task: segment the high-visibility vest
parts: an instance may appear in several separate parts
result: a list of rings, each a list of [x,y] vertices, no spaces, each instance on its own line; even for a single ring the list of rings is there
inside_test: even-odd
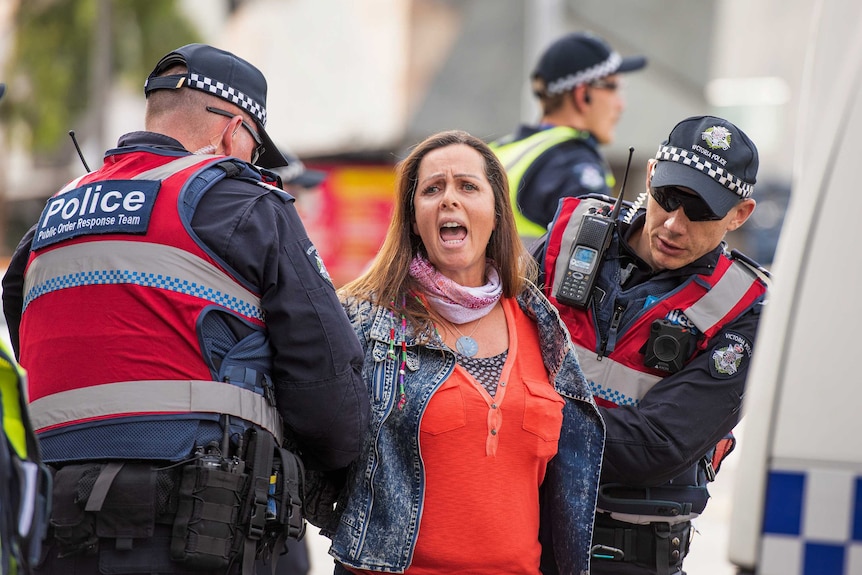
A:
[[[227,173],[219,165],[230,162],[222,156],[180,156],[151,148],[110,155],[102,168],[74,182],[50,199],[39,221],[25,275],[20,361],[30,374],[30,410],[37,433],[62,432],[132,418],[143,421],[159,418],[193,418],[200,414],[223,414],[259,425],[281,440],[282,424],[271,395],[267,393],[269,362],[261,369],[241,364],[236,372],[218,376],[205,343],[216,336],[205,332],[204,319],[211,313],[230,315],[261,336],[257,340],[243,339],[257,355],[269,353],[259,293],[204,247],[190,228],[190,209],[204,192]],[[137,450],[132,448],[119,456],[137,457]]]
[[[0,400],[2,404],[2,439],[0,443],[0,572],[4,575],[18,573],[21,567],[34,564],[38,560],[50,513],[50,475],[47,469],[41,462],[38,444],[34,435],[28,414],[25,388],[26,374],[16,361],[4,342],[0,341]]]
[[[593,308],[578,309],[558,302],[557,295],[569,264],[573,245],[579,234],[583,215],[593,210],[610,209],[612,204],[595,198],[564,198],[551,225],[544,254],[545,294],[559,311],[561,319],[569,330],[583,371],[598,405],[608,408],[623,406],[637,406],[648,391],[669,373],[644,365],[644,350],[653,322],[678,313],[702,333],[697,349],[702,352],[722,329],[748,311],[765,296],[768,286],[766,280],[754,269],[744,262],[726,255],[720,256],[712,273],[692,275],[680,286],[655,301],[622,331],[608,337],[602,350],[597,350],[600,338]],[[709,470],[699,461],[669,484],[650,487],[652,495],[645,500],[616,494],[612,502],[600,495],[599,508],[603,511],[633,514],[652,521],[668,521],[667,517],[655,512],[669,501],[680,504],[681,514],[674,519],[684,520],[703,511],[709,496],[706,485],[727,453],[729,436],[705,456],[714,469]],[[613,274],[614,261],[607,270],[600,268],[597,273]],[[610,295],[604,305],[610,305],[613,299]]]
[[[583,372],[589,381],[597,403],[606,407],[621,405],[637,405],[646,392],[668,373],[644,365],[642,348],[649,337],[652,321],[664,318],[674,310],[681,310],[687,319],[705,335],[698,347],[702,351],[720,330],[742,315],[764,296],[767,290],[767,283],[745,263],[724,255],[720,256],[712,275],[692,275],[684,284],[655,302],[608,347],[606,355],[599,358],[595,350],[599,338],[592,310],[580,310],[558,303],[556,298],[583,215],[593,206],[604,204],[600,199],[563,198],[556,219],[552,224],[545,253],[546,294],[559,310],[561,318],[571,333]]]
[[[541,236],[547,231],[544,225],[535,222],[524,216],[518,204],[518,193],[523,183],[523,178],[529,167],[543,154],[551,148],[567,141],[589,138],[589,133],[566,126],[555,126],[522,139],[513,141],[505,139],[492,142],[490,146],[502,163],[508,175],[510,200],[514,213],[518,233],[521,237],[532,238],[537,238]],[[611,180],[609,187],[614,186]]]

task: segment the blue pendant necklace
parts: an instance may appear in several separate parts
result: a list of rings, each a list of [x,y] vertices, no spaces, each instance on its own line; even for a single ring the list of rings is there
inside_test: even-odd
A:
[[[461,336],[456,341],[456,348],[459,353],[464,356],[469,357],[475,356],[479,348],[478,344],[472,336],[476,333],[479,325],[487,315],[479,319],[476,323],[470,335],[464,335],[455,323],[451,324]]]

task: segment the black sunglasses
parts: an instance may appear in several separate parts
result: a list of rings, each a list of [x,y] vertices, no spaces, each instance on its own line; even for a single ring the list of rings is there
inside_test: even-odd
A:
[[[256,144],[256,146],[252,154],[251,163],[255,165],[262,154],[265,152],[265,148],[260,137],[253,127],[238,114],[210,106],[206,106],[207,111],[220,115],[231,118],[238,116],[241,118],[242,124],[249,132],[253,138]]]
[[[688,193],[674,186],[666,186],[662,187],[651,187],[651,194],[657,203],[667,212],[672,212],[682,206],[687,218],[693,222],[722,220],[724,216],[715,214],[709,206],[699,196]]]

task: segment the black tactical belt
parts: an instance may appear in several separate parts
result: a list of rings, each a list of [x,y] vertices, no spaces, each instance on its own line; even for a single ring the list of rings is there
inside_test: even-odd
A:
[[[683,559],[688,552],[691,532],[691,522],[685,522],[673,525],[666,523],[634,524],[615,520],[605,513],[600,513],[596,515],[591,552],[592,561],[620,561],[633,563],[656,569],[658,574],[674,572],[681,567]]]

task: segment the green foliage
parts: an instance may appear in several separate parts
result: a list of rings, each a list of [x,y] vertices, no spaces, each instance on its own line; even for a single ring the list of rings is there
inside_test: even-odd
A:
[[[91,94],[95,60],[93,52],[100,43],[109,45],[111,81],[125,81],[143,91],[144,80],[160,57],[175,47],[200,40],[196,30],[179,9],[177,0],[21,0],[14,18],[15,36],[7,66],[2,77],[7,85],[7,93],[0,111],[4,121],[15,127],[20,123],[26,127],[31,139],[27,142],[30,151],[37,153],[49,153],[66,144],[67,132],[87,113],[94,99]],[[109,22],[99,22],[100,2],[107,2]]]

